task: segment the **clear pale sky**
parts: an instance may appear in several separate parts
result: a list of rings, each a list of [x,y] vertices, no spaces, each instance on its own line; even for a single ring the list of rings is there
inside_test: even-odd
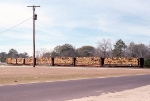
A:
[[[39,5],[42,7],[36,9],[35,13],[39,16],[36,21],[36,50],[43,48],[47,49],[48,51],[53,49],[56,45],[62,45],[66,43],[70,44],[78,48],[85,45],[91,45],[95,47],[97,46],[97,42],[103,39],[110,39],[114,44],[118,39],[122,39],[127,44],[131,42],[139,43],[150,44],[150,0],[1,0],[0,5],[0,52],[8,52],[12,48],[16,49],[19,53],[23,52],[27,52],[32,55],[32,22],[32,8],[26,6]],[[10,30],[9,29],[24,21],[29,18],[30,19],[16,27]],[[9,31],[2,32],[6,30]]]

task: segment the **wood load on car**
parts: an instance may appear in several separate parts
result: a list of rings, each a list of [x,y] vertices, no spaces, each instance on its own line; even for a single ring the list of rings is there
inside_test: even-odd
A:
[[[36,58],[35,60],[35,64],[37,65],[41,65],[45,66],[43,65],[58,66],[84,66],[101,67],[108,66],[111,67],[118,66],[135,67],[143,67],[144,65],[144,58],[135,58],[119,57],[104,58],[96,57],[75,57],[77,58],[69,57],[57,57],[55,58]],[[6,60],[7,64],[18,65],[33,65],[33,58],[7,58]]]

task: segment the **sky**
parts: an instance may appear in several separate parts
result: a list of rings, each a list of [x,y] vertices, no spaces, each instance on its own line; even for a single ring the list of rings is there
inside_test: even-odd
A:
[[[103,39],[110,39],[112,43],[114,43],[121,38],[127,45],[131,42],[147,44],[148,46],[150,43],[150,9],[149,4],[150,6],[150,0],[0,0],[0,52],[8,52],[11,48],[15,49],[20,53],[26,52],[32,55],[33,51],[33,37],[32,33],[33,27],[33,23],[32,16],[33,12],[32,8],[28,7],[33,5],[40,6],[35,9],[35,13],[37,14],[37,19],[35,22],[35,44],[36,50],[46,49],[47,51],[51,51],[55,46],[66,44],[70,44],[76,48],[87,45],[91,45],[92,46],[97,47],[97,43]]]

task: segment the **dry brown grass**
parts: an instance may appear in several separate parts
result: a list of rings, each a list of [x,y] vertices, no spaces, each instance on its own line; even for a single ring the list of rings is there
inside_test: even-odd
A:
[[[76,79],[87,78],[91,78],[116,76],[127,75],[144,74],[150,74],[150,69],[143,69],[119,68],[92,68],[94,67],[89,68],[71,67],[39,67],[39,66],[35,68],[31,67],[24,67],[18,66],[7,67],[1,66],[0,69],[0,85],[15,84],[25,83],[38,82],[52,81],[65,80]]]

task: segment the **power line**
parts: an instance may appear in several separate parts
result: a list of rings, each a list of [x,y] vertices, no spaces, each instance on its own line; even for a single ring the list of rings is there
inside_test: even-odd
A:
[[[0,32],[0,34],[1,34],[10,30],[18,26],[32,18],[31,16],[30,18],[29,18],[18,24],[2,32]]]

